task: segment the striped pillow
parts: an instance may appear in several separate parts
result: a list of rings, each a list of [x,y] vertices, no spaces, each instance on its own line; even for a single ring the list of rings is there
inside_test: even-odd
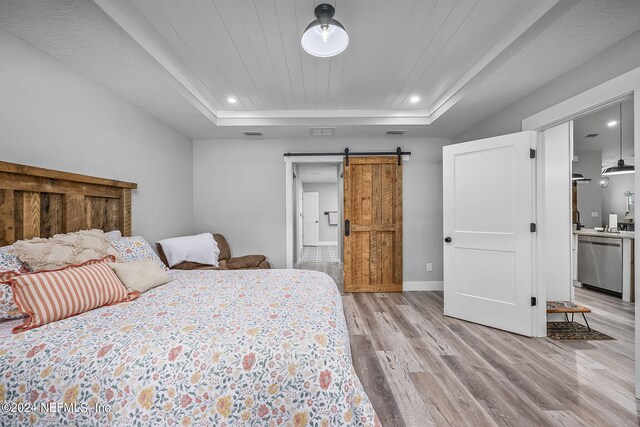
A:
[[[108,256],[101,260],[92,260],[76,266],[71,266],[56,270],[22,275],[13,277],[10,281],[16,304],[21,312],[28,316],[24,323],[14,328],[13,332],[18,333],[73,316],[96,308],[121,302],[133,300],[140,295],[136,292],[128,292],[105,261],[115,261],[114,256]]]

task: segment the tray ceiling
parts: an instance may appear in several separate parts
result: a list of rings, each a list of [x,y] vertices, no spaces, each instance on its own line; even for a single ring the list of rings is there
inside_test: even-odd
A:
[[[541,0],[395,0],[361,0],[337,1],[336,16],[348,30],[352,41],[346,51],[334,58],[315,58],[306,54],[299,45],[300,34],[313,17],[314,1],[308,0],[94,0],[3,0],[0,4],[0,26],[147,111],[173,127],[194,138],[242,137],[241,130],[261,129],[266,137],[309,138],[309,126],[335,126],[337,137],[384,135],[386,129],[404,129],[406,137],[453,136],[640,29],[640,2],[632,0]],[[420,95],[420,102],[412,105],[408,100],[411,95]],[[230,95],[238,99],[236,105],[226,102]]]
[[[129,7],[120,6],[128,15],[138,15],[150,24],[158,37],[171,48],[203,84],[217,110],[247,111],[262,110],[346,110],[415,109],[432,107],[450,86],[487,53],[534,9],[537,2],[526,0],[439,1],[435,0],[376,1],[366,0],[341,1],[337,3],[337,15],[351,36],[351,43],[344,53],[332,58],[315,58],[304,52],[300,44],[300,37],[306,26],[313,18],[313,1],[196,0],[184,2],[169,0],[129,0]],[[415,108],[408,100],[414,93],[423,99]],[[225,101],[231,95],[239,100],[234,106]]]

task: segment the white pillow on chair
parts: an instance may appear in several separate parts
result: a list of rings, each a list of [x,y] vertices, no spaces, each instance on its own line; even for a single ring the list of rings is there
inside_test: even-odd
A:
[[[205,233],[197,235],[173,238],[161,240],[157,242],[161,246],[170,267],[172,267],[186,261],[215,266],[218,267],[218,259],[220,251],[216,242],[211,233]]]

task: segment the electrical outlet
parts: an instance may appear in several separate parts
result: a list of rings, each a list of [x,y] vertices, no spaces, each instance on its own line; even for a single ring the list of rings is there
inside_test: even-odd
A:
[[[433,268],[432,263],[427,263],[427,272],[432,272],[433,270]]]
[[[591,217],[598,217],[599,215],[600,214],[596,211],[597,212],[591,212]]]

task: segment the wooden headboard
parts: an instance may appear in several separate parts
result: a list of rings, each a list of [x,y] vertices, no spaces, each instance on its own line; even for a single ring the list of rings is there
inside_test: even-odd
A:
[[[56,234],[65,233],[86,229],[119,230],[126,236],[131,236],[131,190],[137,188],[137,184],[4,162],[0,161],[0,246],[10,245],[18,240],[36,237],[50,237]]]

